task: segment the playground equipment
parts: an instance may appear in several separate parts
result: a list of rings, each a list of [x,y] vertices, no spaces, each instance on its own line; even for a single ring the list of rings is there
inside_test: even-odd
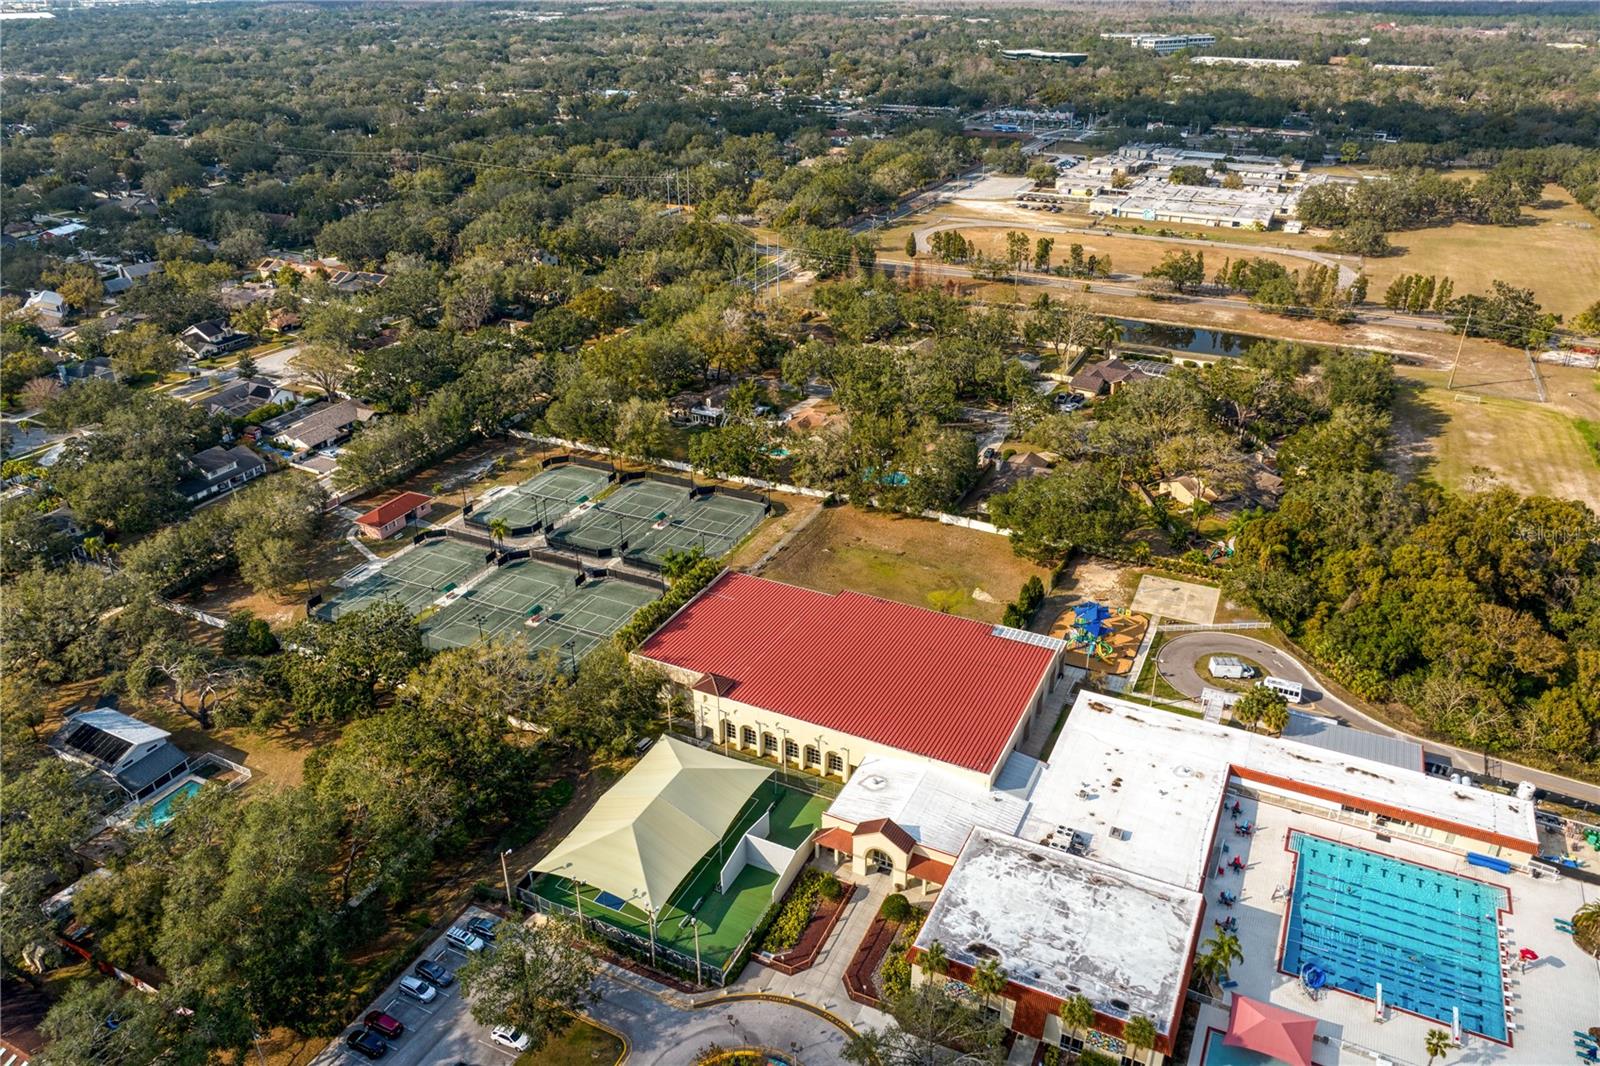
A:
[[[1103,605],[1093,602],[1086,602],[1073,609],[1075,617],[1074,623],[1068,634],[1068,647],[1108,662],[1116,659],[1115,650],[1110,638],[1111,632],[1109,622],[1112,616],[1111,610]]]

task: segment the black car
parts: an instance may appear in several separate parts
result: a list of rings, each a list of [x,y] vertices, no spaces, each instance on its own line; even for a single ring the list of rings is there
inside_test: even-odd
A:
[[[449,987],[455,981],[455,975],[450,969],[434,961],[425,959],[418,962],[414,968],[414,973],[439,988]]]
[[[382,1037],[372,1030],[364,1028],[350,1033],[347,1039],[348,1046],[364,1057],[373,1060],[381,1058],[386,1054],[389,1048],[387,1043]]]
[[[466,922],[465,926],[468,931],[482,939],[487,943],[492,943],[495,938],[495,931],[499,923],[499,919],[488,917],[473,917]]]

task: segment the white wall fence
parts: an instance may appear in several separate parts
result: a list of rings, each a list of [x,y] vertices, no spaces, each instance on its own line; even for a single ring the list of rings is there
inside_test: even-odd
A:
[[[1272,623],[1264,621],[1241,621],[1230,623],[1198,624],[1162,624],[1157,626],[1156,631],[1164,633],[1199,632],[1217,632],[1234,630],[1271,629]]]
[[[832,493],[814,488],[750,477],[731,475],[713,479],[758,490],[804,496],[819,499],[833,497],[848,499],[846,494]],[[920,512],[919,516],[946,524],[1002,536],[1009,536],[1010,532],[984,520],[932,510]],[[537,435],[518,430],[509,430],[509,434],[516,438],[543,445],[549,445],[611,457],[615,454],[612,449],[571,440]],[[648,460],[651,465],[681,473],[694,474],[691,465],[682,461],[663,459]]]

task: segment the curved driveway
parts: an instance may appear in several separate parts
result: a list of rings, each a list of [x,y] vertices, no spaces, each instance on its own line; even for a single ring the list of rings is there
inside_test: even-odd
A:
[[[1178,634],[1167,641],[1155,655],[1160,676],[1176,690],[1195,700],[1207,684],[1204,661],[1212,654],[1243,656],[1260,664],[1272,675],[1303,684],[1303,701],[1297,709],[1309,709],[1341,720],[1343,724],[1369,732],[1405,738],[1421,744],[1427,752],[1447,756],[1452,765],[1513,785],[1525,780],[1550,793],[1591,807],[1600,803],[1600,786],[1488,756],[1397,730],[1322,689],[1322,685],[1303,663],[1274,645],[1234,632],[1207,631]]]
[[[588,1014],[622,1032],[630,1042],[629,1066],[692,1066],[701,1050],[713,1043],[723,1046],[763,1046],[792,1051],[798,1061],[808,1064],[842,1063],[847,1034],[834,1023],[795,1003],[766,999],[741,998],[693,1008],[678,1005],[609,973],[597,980],[603,1000],[587,1009]]]

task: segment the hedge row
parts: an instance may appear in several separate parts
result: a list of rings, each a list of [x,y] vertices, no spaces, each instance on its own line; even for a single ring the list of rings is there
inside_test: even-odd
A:
[[[624,650],[633,651],[675,612],[714,580],[722,570],[721,563],[709,559],[698,562],[672,583],[663,597],[639,609],[628,623],[618,630],[615,638]]]
[[[792,948],[799,940],[811,918],[815,904],[819,898],[836,898],[841,890],[838,880],[833,874],[813,868],[806,868],[798,877],[776,917],[766,931],[762,944],[763,950],[774,955]]]

